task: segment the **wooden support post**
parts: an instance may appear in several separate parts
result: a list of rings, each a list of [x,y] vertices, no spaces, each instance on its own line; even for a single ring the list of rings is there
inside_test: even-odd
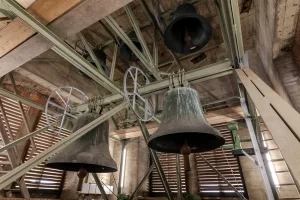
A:
[[[274,91],[257,76],[251,69],[247,68],[243,68],[241,69],[237,69],[236,72],[240,80],[253,101],[261,116],[273,137],[281,152],[295,179],[296,184],[300,184],[300,122],[300,114],[289,104],[284,100]]]

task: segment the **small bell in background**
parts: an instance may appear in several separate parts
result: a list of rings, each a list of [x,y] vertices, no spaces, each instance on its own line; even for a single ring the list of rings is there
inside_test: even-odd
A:
[[[164,43],[172,52],[182,54],[188,54],[199,50],[205,46],[211,38],[212,34],[212,28],[208,20],[202,16],[198,14],[196,9],[193,5],[188,3],[185,3],[178,6],[174,12],[172,20],[168,25],[164,33]]]
[[[128,46],[123,41],[120,46],[120,56],[124,59],[128,61],[136,61],[139,59],[136,56]],[[143,51],[142,47],[135,33],[133,32],[128,35],[128,36],[133,43],[138,49],[141,53]]]

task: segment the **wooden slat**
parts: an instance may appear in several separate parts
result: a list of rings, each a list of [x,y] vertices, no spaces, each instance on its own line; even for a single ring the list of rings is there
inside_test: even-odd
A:
[[[0,57],[4,56],[7,53],[29,38],[36,33],[35,29],[34,29],[21,19],[17,17],[0,31]],[[84,0],[62,0],[64,1],[58,0],[37,0],[28,8],[28,12],[45,25],[51,22],[55,19],[62,15],[73,7]]]

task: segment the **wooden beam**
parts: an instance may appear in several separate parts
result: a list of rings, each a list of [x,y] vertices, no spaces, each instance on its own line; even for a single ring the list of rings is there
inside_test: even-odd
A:
[[[236,70],[238,76],[245,87],[250,96],[259,112],[262,118],[274,139],[281,152],[295,179],[296,184],[300,185],[300,122],[300,114],[288,103],[284,100],[274,91],[266,84],[252,71],[248,68],[244,68]]]
[[[4,56],[7,53],[35,34],[36,30],[30,26],[25,22],[21,19],[17,17],[0,31],[0,57]],[[28,12],[45,25],[51,22],[75,6],[84,0],[63,0],[65,1],[57,0],[37,0],[28,8]]]
[[[101,19],[106,16],[121,8],[133,0],[89,0],[83,2],[48,25],[48,28],[55,33],[61,38],[66,38],[66,37],[74,35],[79,32],[100,20]],[[50,49],[53,45],[51,42],[39,34],[36,34],[21,44],[16,48],[12,50],[0,59],[0,77],[6,74],[27,62],[44,52]]]
[[[205,114],[208,122],[213,125],[214,124],[218,124],[243,119],[244,117],[242,109],[240,106],[234,106],[236,107],[227,108],[214,111],[210,111]],[[139,126],[136,126],[126,129],[117,130],[109,133],[110,136],[113,136],[120,139],[127,139],[136,137],[140,137],[142,134]],[[148,123],[150,124],[146,124],[146,126],[150,135],[154,133],[157,129],[159,125],[158,123]]]

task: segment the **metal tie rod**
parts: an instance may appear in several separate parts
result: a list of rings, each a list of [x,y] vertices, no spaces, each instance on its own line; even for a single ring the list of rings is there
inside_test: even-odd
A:
[[[172,194],[168,183],[161,165],[158,157],[156,151],[155,151],[150,148],[149,149],[150,153],[153,159],[155,165],[160,177],[165,190],[169,200],[174,200],[174,198]],[[146,143],[148,142],[149,136],[150,136],[145,124],[145,123],[140,120],[138,120],[139,125],[144,138]]]
[[[102,185],[100,180],[97,174],[96,173],[92,173],[92,175],[99,189],[104,200],[109,200]]]
[[[130,197],[129,200],[132,200],[133,199],[135,195],[147,179],[153,170],[155,166],[154,162],[149,168],[147,172],[136,188]],[[162,154],[161,152],[158,156],[158,158],[160,158]]]
[[[107,120],[112,116],[123,109],[127,106],[127,102],[122,103],[111,110],[105,113],[101,116],[83,127],[73,133],[69,136],[63,139],[35,157],[29,160],[20,166],[17,167],[11,171],[0,178],[0,190],[2,189],[29,171],[37,165],[41,163],[70,144],[90,131],[102,123]]]
[[[271,186],[267,173],[264,163],[261,153],[260,149],[253,126],[251,119],[251,118],[247,117],[250,116],[245,99],[246,98],[242,98],[240,99],[241,103],[241,106],[244,113],[245,119],[251,139],[255,153],[257,159],[257,163],[260,170],[266,191],[268,200],[273,200],[275,199],[273,194]]]
[[[199,153],[197,153],[200,158],[208,165],[223,179],[235,192],[240,198],[240,199],[247,200],[243,195],[243,194],[240,193],[226,178],[214,167]]]

